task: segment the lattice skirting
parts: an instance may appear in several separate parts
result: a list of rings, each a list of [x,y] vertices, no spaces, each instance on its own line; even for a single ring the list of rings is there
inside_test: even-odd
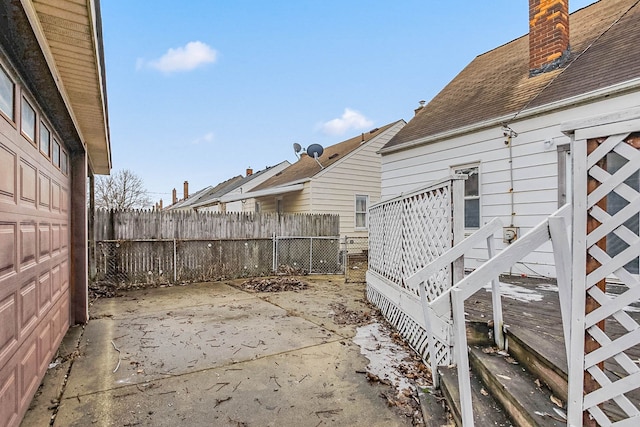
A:
[[[368,283],[367,285],[367,297],[370,302],[379,308],[385,318],[400,334],[411,347],[415,351],[420,355],[427,366],[429,366],[428,338],[427,331],[407,314],[384,295]]]

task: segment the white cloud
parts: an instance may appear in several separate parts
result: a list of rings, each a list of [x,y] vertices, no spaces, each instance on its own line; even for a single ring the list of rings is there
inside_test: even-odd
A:
[[[213,142],[214,138],[214,134],[213,132],[209,132],[192,141],[192,144],[197,145],[197,144]]]
[[[336,118],[322,124],[321,129],[325,134],[332,135],[341,135],[350,130],[360,130],[369,128],[374,125],[372,121],[359,112],[348,108],[345,108],[344,112],[340,118]]]
[[[141,59],[137,59],[136,68],[139,69],[145,66],[151,67],[166,73],[192,70],[204,64],[216,62],[217,56],[217,52],[205,43],[198,41],[188,42],[184,47],[171,48],[163,55],[159,59],[148,61]]]

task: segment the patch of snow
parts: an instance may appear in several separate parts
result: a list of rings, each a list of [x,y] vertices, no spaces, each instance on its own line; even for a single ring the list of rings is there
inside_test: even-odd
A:
[[[558,292],[559,290],[557,285],[549,284],[540,284],[536,289],[544,291]]]
[[[520,286],[507,283],[500,282],[500,291],[502,296],[523,302],[535,302],[543,300],[543,295],[539,293],[534,290],[530,289]],[[483,288],[488,292],[492,291],[490,283]]]
[[[356,335],[352,341],[360,347],[360,353],[366,357],[370,362],[367,367],[367,371],[381,379],[389,381],[395,387],[399,394],[407,388],[415,392],[415,388],[409,381],[397,368],[405,358],[410,357],[408,353],[401,347],[394,343],[389,334],[379,323],[373,323],[358,328]]]

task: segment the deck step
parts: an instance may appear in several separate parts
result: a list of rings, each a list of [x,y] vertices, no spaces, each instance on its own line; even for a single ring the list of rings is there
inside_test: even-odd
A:
[[[487,392],[484,388],[479,379],[473,372],[470,372],[472,395],[474,418],[474,424],[479,427],[492,426],[510,427],[514,425],[509,420],[501,407]],[[447,402],[453,418],[457,426],[462,427],[460,408],[460,402],[457,371],[456,367],[441,367],[438,369],[441,380],[441,390]]]
[[[488,391],[502,407],[505,413],[516,426],[536,426],[553,427],[566,425],[566,423],[557,412],[559,408],[553,403],[551,391],[544,387],[539,387],[532,376],[519,364],[514,364],[498,353],[485,353],[481,348],[472,347],[469,352],[469,359],[472,371],[478,376]]]
[[[544,331],[533,330],[517,326],[508,327],[507,333],[509,352],[532,376],[540,379],[552,390],[554,394],[564,401],[567,401],[568,383],[568,373],[564,340]]]

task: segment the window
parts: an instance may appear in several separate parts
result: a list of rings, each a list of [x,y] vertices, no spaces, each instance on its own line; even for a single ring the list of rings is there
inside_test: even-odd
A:
[[[48,157],[52,154],[50,152],[51,136],[50,132],[45,125],[41,121],[40,126],[40,151]]]
[[[457,174],[463,174],[468,176],[464,183],[464,200],[465,220],[464,218],[465,229],[475,229],[480,228],[480,195],[479,190],[480,186],[479,177],[479,166],[476,165],[472,166],[456,167],[453,171]]]
[[[368,225],[367,222],[368,197],[369,195],[356,195],[355,212],[355,229],[366,229]]]
[[[62,151],[61,156],[61,169],[62,171],[65,175],[68,174],[68,155],[66,152]]]
[[[36,127],[36,115],[35,111],[27,101],[23,97],[22,101],[21,116],[22,123],[21,128],[23,133],[35,143]]]
[[[52,163],[57,167],[60,168],[60,146],[56,139],[53,139],[52,159]]]
[[[0,66],[0,111],[12,120],[14,120],[14,85],[12,81],[3,69]]]
[[[282,198],[278,198],[276,201],[276,211],[278,214],[282,214],[283,212],[283,200]]]
[[[254,212],[259,213],[260,211],[260,202],[256,201],[255,204]]]

